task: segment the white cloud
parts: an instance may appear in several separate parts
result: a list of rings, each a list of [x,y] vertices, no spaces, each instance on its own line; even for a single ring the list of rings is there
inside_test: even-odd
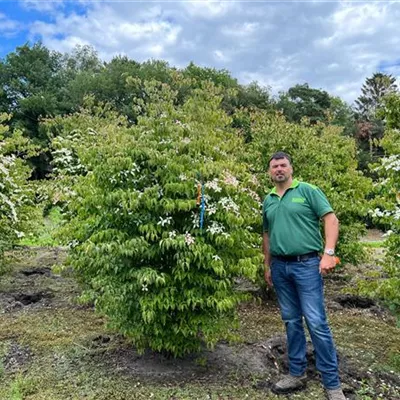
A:
[[[43,12],[43,16],[30,24],[31,39],[41,39],[46,46],[59,51],[70,51],[75,44],[92,44],[103,59],[108,60],[117,54],[125,54],[138,62],[153,58],[160,58],[175,66],[184,67],[191,61],[200,66],[228,69],[240,82],[247,83],[256,80],[262,85],[270,86],[275,93],[298,83],[308,83],[312,87],[323,89],[350,102],[358,96],[363,81],[379,69],[384,60],[386,66],[384,70],[399,75],[398,55],[395,51],[400,45],[400,3],[378,1],[361,3],[349,1],[327,2],[289,2],[213,1],[149,2],[90,1],[82,0],[75,12],[72,3],[61,3],[56,7]],[[39,0],[25,0],[25,6],[38,7]]]
[[[333,32],[332,36],[323,38],[316,41],[316,43],[322,46],[330,46],[335,44],[335,42],[340,42],[358,35],[364,36],[366,41],[368,36],[372,36],[378,33],[380,29],[386,25],[389,18],[388,13],[390,8],[390,4],[385,4],[380,2],[380,3],[361,4],[357,3],[342,4],[340,8],[334,13],[331,16],[326,22],[332,24],[333,28]]]
[[[62,51],[74,44],[92,44],[99,52],[113,54],[119,51],[141,60],[153,57],[162,57],[166,49],[176,43],[180,32],[180,27],[165,20],[160,19],[157,7],[149,13],[141,13],[139,19],[133,19],[118,12],[109,4],[105,6],[94,5],[92,9],[88,10],[86,15],[71,14],[67,15],[58,13],[54,22],[37,22],[32,25],[31,32],[32,36],[42,38],[44,44]],[[155,16],[155,20],[142,20],[146,16]],[[109,55],[106,59],[112,58]]]
[[[218,17],[221,17],[237,6],[237,3],[227,1],[204,0],[200,1],[187,1],[182,3],[185,8],[190,16],[195,17],[210,19]]]
[[[22,24],[15,20],[9,19],[5,14],[1,13],[0,14],[0,33],[6,37],[10,37],[14,36],[20,32],[23,28]]]
[[[336,33],[340,36],[346,37],[347,36],[352,36],[359,33],[370,35],[376,32],[380,27],[384,25],[387,20],[388,14],[389,4],[385,4],[381,2],[379,3],[372,3],[364,4],[350,3],[350,5],[343,4],[339,10],[333,14],[332,20],[336,26]]]
[[[214,58],[218,61],[220,61],[225,62],[230,60],[230,57],[225,53],[220,50],[216,50],[213,52]]]
[[[221,31],[224,35],[238,37],[244,37],[255,34],[260,28],[260,23],[256,22],[245,22],[247,23],[232,25],[227,25],[222,28]]]

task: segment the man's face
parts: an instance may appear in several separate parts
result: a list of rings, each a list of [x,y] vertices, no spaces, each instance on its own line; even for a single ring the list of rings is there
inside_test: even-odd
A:
[[[291,178],[293,171],[292,167],[290,163],[286,158],[281,158],[283,159],[272,159],[269,166],[269,174],[274,183],[282,183],[287,181]]]

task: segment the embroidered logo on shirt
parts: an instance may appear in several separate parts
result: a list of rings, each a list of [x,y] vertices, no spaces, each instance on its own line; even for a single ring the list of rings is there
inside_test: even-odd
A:
[[[293,199],[292,197],[292,202],[297,203],[304,203],[306,199],[301,197],[294,197]]]

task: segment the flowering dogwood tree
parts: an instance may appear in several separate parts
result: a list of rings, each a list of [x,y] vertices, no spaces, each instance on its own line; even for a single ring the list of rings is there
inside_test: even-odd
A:
[[[16,156],[16,154],[28,148],[27,143],[27,139],[23,138],[21,132],[15,132],[10,136],[8,128],[4,123],[11,117],[3,113],[0,117],[0,269],[3,264],[3,251],[14,244],[16,240],[24,235],[23,231],[27,224],[29,211],[32,205],[32,191],[28,188],[27,179],[30,173],[30,169],[26,164],[22,158]]]
[[[382,112],[387,124],[387,129],[381,143],[386,153],[378,165],[373,166],[375,172],[378,174],[379,178],[375,185],[375,189],[376,197],[374,201],[375,205],[374,209],[370,210],[371,215],[375,220],[388,226],[386,245],[386,253],[383,273],[379,280],[365,282],[361,285],[361,289],[365,292],[384,299],[390,306],[393,310],[400,311],[400,96],[397,94],[393,94],[384,98],[384,108]]]
[[[71,127],[70,135],[82,134],[81,146],[76,141],[63,151],[73,152],[83,171],[72,188],[75,194],[70,199],[68,209],[69,221],[64,228],[63,235],[69,238],[71,250],[69,260],[86,286],[85,296],[93,300],[100,311],[107,315],[111,325],[132,340],[139,349],[149,348],[178,355],[199,350],[203,342],[211,346],[233,326],[236,306],[244,295],[234,289],[234,278],[240,276],[255,279],[262,260],[260,249],[260,199],[257,194],[258,183],[249,172],[246,164],[238,161],[237,155],[243,151],[243,141],[229,128],[230,120],[220,108],[221,97],[212,85],[198,90],[181,106],[176,106],[175,94],[168,86],[155,82],[145,82],[145,95],[149,100],[146,106],[138,99],[135,106],[145,107],[145,115],[139,119],[136,126],[129,128],[105,120],[103,126],[97,126],[95,136],[90,142],[80,128],[79,116],[67,117],[64,125]],[[63,144],[72,143],[67,133]],[[71,125],[71,118],[75,118],[75,123]]]

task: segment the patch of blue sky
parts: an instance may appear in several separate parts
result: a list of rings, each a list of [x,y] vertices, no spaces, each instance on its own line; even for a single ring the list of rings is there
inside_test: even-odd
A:
[[[42,8],[40,3],[45,3],[42,1],[37,1],[37,6],[33,3],[25,3],[9,0],[0,0],[0,15],[2,15],[4,20],[17,22],[17,28],[12,31],[2,31],[0,25],[0,58],[4,58],[9,53],[14,51],[18,47],[28,42],[31,44],[41,39],[38,37],[33,37],[30,33],[30,26],[33,22],[38,21],[46,23],[54,22],[57,14],[61,13],[67,15],[75,14],[80,15],[85,15],[87,11],[93,4],[84,3],[73,1],[56,1],[51,3],[51,7]]]
[[[378,65],[378,70],[382,72],[386,72],[391,71],[394,69],[400,68],[400,57],[399,59],[393,60],[387,60],[381,61]]]

